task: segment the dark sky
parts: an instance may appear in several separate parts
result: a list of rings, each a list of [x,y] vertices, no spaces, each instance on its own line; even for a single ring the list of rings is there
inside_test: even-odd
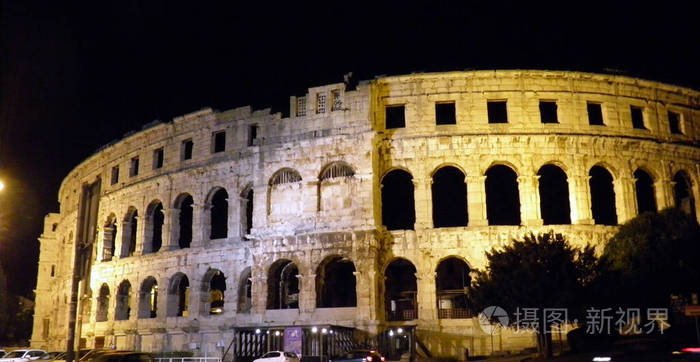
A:
[[[45,213],[58,211],[57,194],[61,180],[75,166],[102,145],[153,120],[171,121],[172,117],[208,106],[221,110],[247,105],[287,113],[288,96],[302,94],[307,87],[342,81],[343,74],[352,71],[361,80],[384,74],[471,69],[525,68],[603,72],[606,67],[630,75],[700,88],[698,56],[700,25],[694,12],[668,2],[650,7],[637,2],[627,4],[575,2],[565,9],[560,3],[537,8],[531,4],[516,6],[500,1],[491,8],[462,1],[458,7],[436,0],[418,6],[403,2],[359,8],[351,2],[328,2],[311,7],[292,0],[284,2],[256,1],[244,6],[236,2],[195,5],[169,1],[137,1],[94,2],[66,1],[36,2],[0,0],[0,177],[7,186],[0,196],[0,256],[8,272],[11,291],[27,294],[35,287],[38,238]]]

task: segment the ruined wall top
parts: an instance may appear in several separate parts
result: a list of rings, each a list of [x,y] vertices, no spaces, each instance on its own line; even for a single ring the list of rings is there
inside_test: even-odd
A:
[[[309,88],[305,95],[290,97],[289,118],[268,109],[253,110],[248,106],[220,112],[207,108],[178,117],[167,123],[154,122],[103,147],[71,171],[61,184],[58,202],[76,204],[81,184],[101,177],[104,185],[109,185],[116,166],[120,183],[130,179],[128,165],[136,157],[144,175],[169,173],[215,163],[244,159],[264,148],[271,150],[289,142],[374,131],[380,134],[387,132],[385,107],[397,105],[405,106],[405,127],[391,131],[396,136],[467,134],[582,134],[619,137],[630,137],[697,146],[700,141],[700,91],[657,82],[622,76],[562,71],[497,70],[427,73],[378,77],[368,82],[360,82],[356,89],[350,91],[344,82]],[[455,102],[456,124],[435,126],[435,103]],[[508,123],[504,124],[489,124],[487,103],[494,100],[507,102]],[[556,102],[559,120],[556,124],[542,124],[537,101]],[[591,126],[587,117],[587,104],[600,104],[605,125]],[[630,108],[640,108],[644,123],[641,129],[634,127]],[[225,130],[225,153],[215,152],[216,134]],[[185,143],[193,139],[192,158],[184,161]],[[669,131],[669,117],[678,117],[678,132]],[[163,167],[156,167],[159,157],[165,161]]]

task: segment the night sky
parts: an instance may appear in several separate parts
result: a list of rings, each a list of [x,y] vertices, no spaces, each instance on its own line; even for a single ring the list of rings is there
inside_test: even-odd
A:
[[[7,186],[0,196],[0,254],[13,292],[30,295],[35,286],[38,241],[45,213],[58,211],[57,194],[60,183],[70,170],[102,145],[154,120],[170,121],[173,117],[209,106],[220,111],[250,104],[256,109],[269,107],[286,115],[289,95],[301,95],[309,87],[342,81],[344,73],[353,71],[357,79],[372,79],[375,75],[472,69],[543,69],[603,72],[607,68],[626,75],[658,80],[700,89],[698,56],[700,27],[696,12],[671,2],[655,3],[652,7],[635,1],[625,4],[582,2],[558,3],[537,8],[529,2],[516,6],[500,1],[491,7],[460,2],[460,8],[437,0],[418,6],[403,2],[359,8],[351,2],[327,2],[314,7],[294,1],[281,3],[261,1],[201,6],[168,1],[62,2],[0,1],[0,178]]]

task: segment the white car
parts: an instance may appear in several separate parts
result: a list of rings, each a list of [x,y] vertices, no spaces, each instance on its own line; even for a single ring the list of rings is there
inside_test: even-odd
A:
[[[269,351],[259,358],[254,360],[253,362],[301,362],[296,354],[292,352],[276,351]]]
[[[0,358],[0,362],[24,362],[30,360],[37,360],[48,355],[45,351],[41,350],[25,349],[20,350],[15,350],[6,354],[3,358]]]

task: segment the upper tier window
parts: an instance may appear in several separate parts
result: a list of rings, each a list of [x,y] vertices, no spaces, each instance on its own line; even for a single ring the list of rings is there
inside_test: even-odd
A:
[[[435,113],[436,125],[441,125],[456,124],[456,117],[455,102],[442,102],[435,104]]]
[[[669,128],[671,133],[674,134],[683,134],[681,127],[681,119],[680,114],[672,111],[668,111]]]
[[[405,105],[397,105],[395,106],[387,106],[385,109],[386,116],[385,123],[385,129],[401,128],[405,128]]]
[[[507,106],[507,100],[488,100],[487,103],[488,119],[488,123],[508,123]]]
[[[213,134],[213,147],[212,151],[213,153],[224,152],[226,148],[226,133],[225,131],[221,131]]]
[[[541,119],[541,123],[558,123],[557,107],[557,103],[554,101],[540,101],[539,104],[540,115]]]
[[[643,110],[641,107],[631,106],[630,108],[632,124],[633,128],[638,129],[646,129],[644,122]]]
[[[604,125],[602,110],[602,105],[599,103],[595,103],[587,102],[587,110],[589,125]]]

